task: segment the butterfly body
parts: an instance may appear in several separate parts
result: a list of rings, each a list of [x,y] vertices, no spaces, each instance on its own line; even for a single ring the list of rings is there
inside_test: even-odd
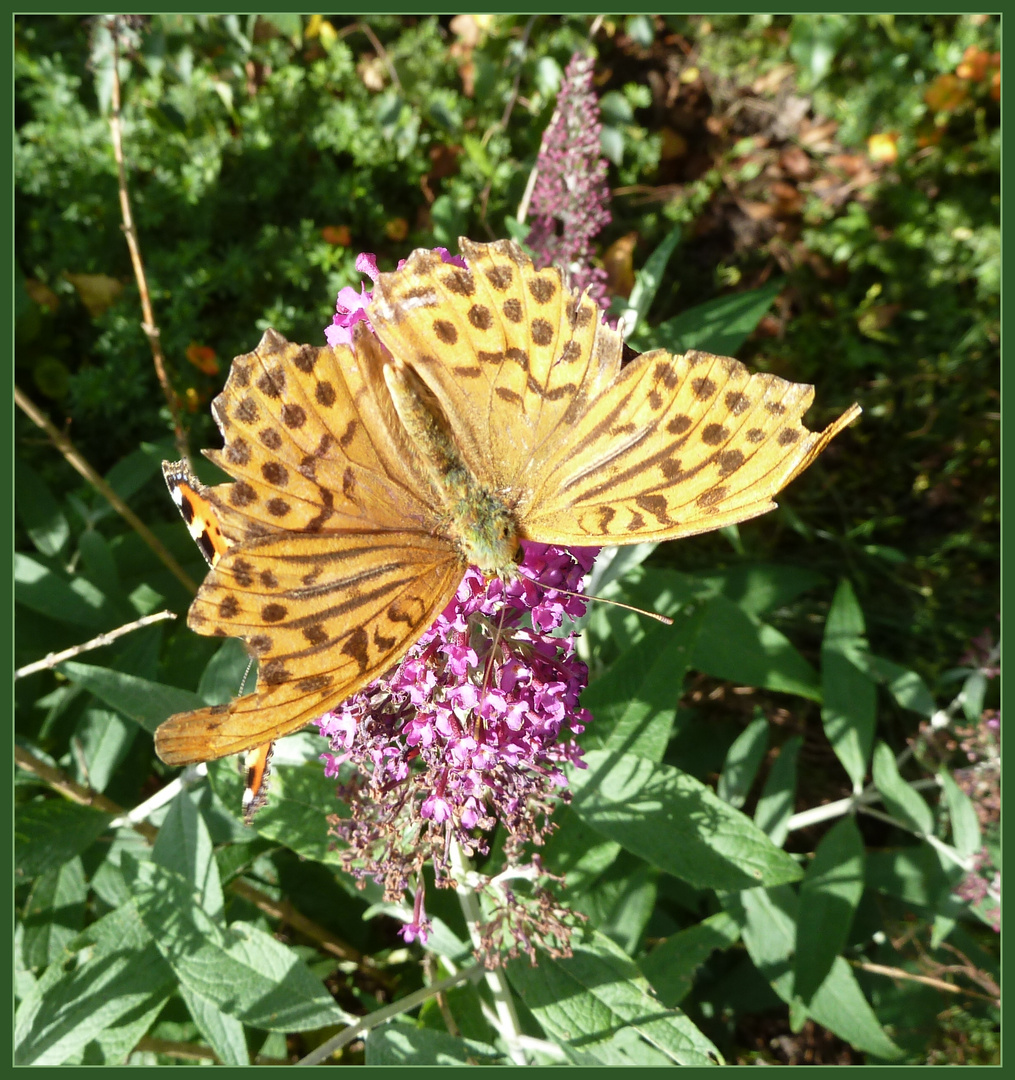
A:
[[[520,555],[517,522],[510,506],[493,491],[479,481],[463,460],[455,445],[453,435],[419,380],[403,365],[389,363],[384,366],[384,378],[399,418],[419,452],[419,457],[444,501],[447,513],[437,522],[437,531],[446,536],[459,552],[464,567],[474,565],[488,576],[510,576]]]
[[[238,356],[213,410],[226,442],[222,452],[207,452],[234,480],[205,491],[226,544],[190,607],[189,626],[203,634],[241,637],[260,664],[258,690],[231,703],[173,716],[156,733],[156,750],[166,763],[182,764],[258,747],[313,720],[386,672],[399,661],[451,600],[469,563],[491,576],[512,576],[521,539],[572,546],[627,544],[689,536],[757,516],[775,506],[773,499],[860,411],[855,405],[819,434],[801,424],[814,388],[747,371],[738,361],[701,352],[641,354],[622,367],[623,342],[591,299],[568,290],[557,269],[537,270],[517,245],[504,241],[484,246],[463,240],[464,269],[420,249],[395,273],[380,275],[368,311],[376,336],[358,322],[353,347],[301,347],[268,330],[254,352]]]

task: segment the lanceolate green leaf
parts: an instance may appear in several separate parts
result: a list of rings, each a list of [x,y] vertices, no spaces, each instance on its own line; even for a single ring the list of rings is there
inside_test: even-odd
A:
[[[56,980],[41,980],[39,999],[24,1002],[19,1010],[15,1036],[15,1062],[26,1065],[59,1065],[69,1060],[105,1031],[139,1014],[150,1014],[167,999],[174,981],[172,971],[152,944],[139,950],[127,948],[97,955],[66,975],[61,972],[62,964],[55,965]]]
[[[641,969],[652,985],[660,1001],[669,1006],[677,1006],[691,989],[696,971],[717,950],[727,949],[739,940],[740,932],[739,926],[727,913],[720,911],[702,921],[672,935],[655,947],[640,963]]]
[[[876,687],[865,672],[866,662],[856,657],[867,652],[863,615],[849,581],[843,580],[838,587],[826,623],[821,656],[822,721],[829,741],[857,791],[862,787],[872,747],[876,714]]]
[[[895,1059],[902,1053],[882,1029],[846,961],[839,956],[835,959],[828,974],[805,1007],[794,993],[793,956],[796,946],[797,897],[789,887],[780,887],[774,890],[754,889],[723,898],[724,907],[740,924],[745,945],[753,962],[783,1000],[804,1010],[817,1022],[859,1049],[887,1059]]]
[[[932,833],[934,824],[933,812],[917,790],[901,776],[893,753],[885,743],[879,741],[874,750],[872,765],[872,778],[888,809],[896,818],[912,829],[923,834]]]
[[[704,618],[695,645],[692,666],[708,674],[742,684],[793,694],[816,701],[822,699],[817,674],[783,634],[742,610],[737,604],[723,596],[715,596],[706,602]]]
[[[802,737],[794,735],[782,745],[767,777],[755,809],[754,823],[767,834],[774,844],[781,847],[786,839],[789,821],[794,809],[797,786],[797,760],[803,741]]]
[[[675,1064],[713,1065],[722,1061],[718,1051],[681,1011],[667,1009],[651,996],[648,984],[632,960],[606,937],[597,933],[591,941],[576,945],[573,957],[557,959],[541,953],[538,968],[532,968],[526,960],[510,961],[507,971],[513,987],[550,1037],[582,1052],[590,1063],[631,1064],[630,1050],[614,1045],[616,1034],[626,1027]]]
[[[154,732],[160,723],[174,713],[201,708],[205,703],[199,696],[189,691],[158,683],[133,675],[75,661],[68,661],[58,666],[60,670],[74,682],[84,687],[101,700],[135,721],[147,731]]]
[[[786,282],[779,277],[755,289],[717,298],[688,310],[662,323],[650,332],[650,340],[675,352],[696,349],[720,355],[733,356],[768,310]]]
[[[837,823],[821,840],[800,886],[794,965],[795,991],[805,1004],[810,1002],[815,992],[825,980],[834,962],[845,946],[856,910],[864,890],[864,844],[853,817],[846,817]]]
[[[689,669],[700,623],[700,613],[689,617],[678,615],[675,625],[655,627],[635,646],[627,651],[583,694],[582,703],[594,715],[594,722],[588,726],[584,742],[587,748],[611,749],[660,760],[666,748],[686,674]]]
[[[184,878],[154,863],[137,863],[124,857],[124,870],[131,887],[131,900],[178,979],[194,993],[229,1016],[256,1027],[274,1031],[302,1031],[345,1022],[349,1019],[296,954],[262,931],[240,922],[222,930],[199,906],[191,886]]]
[[[597,831],[658,868],[700,888],[744,888],[763,883],[773,884],[797,880],[801,872],[792,859],[778,848],[743,814],[729,806],[704,784],[668,765],[655,763],[632,755],[615,755],[600,750],[586,755],[587,768],[569,772],[573,791],[572,811]]]
[[[15,871],[17,880],[26,880],[59,867],[88,848],[105,830],[113,816],[57,797],[33,802],[18,808],[15,817]]]

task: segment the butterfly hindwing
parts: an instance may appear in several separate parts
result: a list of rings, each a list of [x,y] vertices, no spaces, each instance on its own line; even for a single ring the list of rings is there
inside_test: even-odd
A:
[[[175,462],[163,462],[163,471],[172,499],[179,509],[191,535],[210,566],[214,567],[230,545],[230,541],[224,534],[219,523],[219,515],[208,489],[196,479],[185,460]],[[245,763],[245,784],[241,803],[245,821],[249,824],[256,812],[266,803],[274,743],[270,741],[247,751]]]

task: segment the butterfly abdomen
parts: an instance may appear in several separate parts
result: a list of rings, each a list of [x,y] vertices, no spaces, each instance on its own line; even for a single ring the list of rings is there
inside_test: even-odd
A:
[[[384,377],[399,417],[415,445],[420,449],[420,457],[444,503],[445,512],[440,523],[441,532],[453,542],[466,564],[475,566],[488,576],[508,577],[512,575],[519,551],[517,523],[510,507],[496,494],[478,480],[463,460],[437,402],[412,371],[403,365],[392,363],[385,366]]]

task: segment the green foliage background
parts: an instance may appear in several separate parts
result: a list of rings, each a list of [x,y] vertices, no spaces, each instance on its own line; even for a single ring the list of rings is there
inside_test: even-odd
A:
[[[595,40],[614,219],[599,248],[635,232],[635,270],[677,226],[681,232],[633,344],[698,348],[712,310],[778,278],[779,288],[725,331],[739,334],[744,362],[818,387],[810,427],[819,428],[855,398],[865,414],[781,500],[780,510],[733,533],[696,538],[660,551],[625,584],[626,595],[663,611],[671,595],[710,605],[692,668],[705,692],[721,679],[760,688],[749,703],[819,725],[831,684],[829,609],[846,621],[867,665],[862,695],[881,685],[877,735],[898,753],[924,718],[955,692],[962,654],[999,612],[1000,104],[978,83],[944,108],[931,108],[927,90],[956,70],[968,48],[999,49],[999,19],[962,16],[609,17]],[[321,343],[339,287],[357,282],[355,254],[372,250],[386,269],[414,248],[508,235],[570,54],[588,45],[589,16],[494,16],[468,50],[443,17],[379,16],[357,19],[280,16],[154,16],[120,69],[130,191],[158,326],[194,448],[219,444],[208,406],[233,355],[249,350],[269,325],[293,340]],[[108,34],[97,21],[66,15],[15,19],[15,378],[198,580],[204,571],[157,478],[161,457],[175,456],[123,235],[107,116],[112,85]],[[17,664],[22,665],[162,606],[184,611],[189,594],[23,416],[16,415]],[[834,119],[840,155],[866,155],[869,137],[891,132],[899,158],[840,201],[804,185],[801,211],[787,227],[738,244],[734,203],[764,181],[764,137],[735,123],[714,138],[689,123],[693,152],[676,164],[666,155],[668,117],[647,69],[674,85],[694,66],[716,112],[784,64],[813,117]],[[81,782],[129,808],[165,781],[138,712],[93,671],[63,670],[16,683],[18,739]],[[625,851],[598,881],[593,923],[637,960],[664,1000],[688,993],[648,943],[694,932],[716,949],[734,921],[748,937],[765,912],[707,906],[649,853]],[[94,842],[107,822],[87,821],[79,847],[23,867],[17,902],[29,916],[24,971],[59,982],[54,959],[99,916],[115,910],[125,880],[159,893],[150,865],[134,869]],[[337,917],[318,897],[339,875],[290,851],[284,829],[246,832],[207,790],[202,805],[226,881],[251,871],[366,953],[385,957],[391,928]],[[236,654],[213,659],[214,644],[181,628],[147,630],[83,661],[179,690],[228,697],[243,667]],[[751,712],[716,709],[705,694],[682,704],[656,765],[732,785],[729,752],[750,727]],[[861,950],[872,928],[902,915],[915,892],[892,886],[908,874],[927,888],[916,905],[925,923],[960,916],[935,905],[952,887],[943,872],[874,864],[899,838],[891,831],[868,837],[868,882],[847,944]],[[779,1002],[777,975],[735,949],[700,977],[684,1006],[694,1018],[759,1014]],[[992,1013],[971,1009],[946,1034],[898,1035],[910,1060],[991,1058]],[[117,1060],[159,1017],[161,1039],[194,1039],[194,1026],[180,996],[114,1024],[121,1041],[82,1043],[80,1061]],[[597,614],[589,629],[594,672],[606,678],[645,634],[630,621]],[[807,806],[847,794],[848,754],[838,745],[801,784]],[[72,275],[99,275],[122,285],[109,304],[90,312]],[[704,1026],[726,1054],[750,1057],[737,1019]],[[902,1015],[905,992],[864,985],[883,1025]],[[35,778],[19,772],[19,801],[31,813],[53,813]],[[223,370],[207,375],[185,360],[190,345],[214,348]],[[992,945],[962,927],[964,951],[988,969]],[[752,332],[777,291],[782,317],[777,333]],[[601,942],[582,979],[622,963]],[[390,1038],[374,1060],[423,1060]],[[749,653],[785,641],[767,676]],[[364,990],[349,979],[339,1000],[355,1013]],[[599,688],[604,711],[636,691],[622,681],[616,697]],[[546,1033],[557,1023],[546,1005],[530,1005]],[[401,960],[391,975],[405,987],[419,976]],[[929,1017],[942,1005],[933,995],[910,1007]],[[277,1032],[257,1047],[284,1058]],[[321,956],[301,945],[303,959],[325,974]],[[861,1034],[837,1034],[879,1056]],[[862,784],[873,742],[855,765]],[[63,827],[56,819],[44,834],[54,846]],[[844,860],[854,837],[837,837]],[[974,700],[992,704],[994,684]],[[344,227],[348,244],[327,238]]]

